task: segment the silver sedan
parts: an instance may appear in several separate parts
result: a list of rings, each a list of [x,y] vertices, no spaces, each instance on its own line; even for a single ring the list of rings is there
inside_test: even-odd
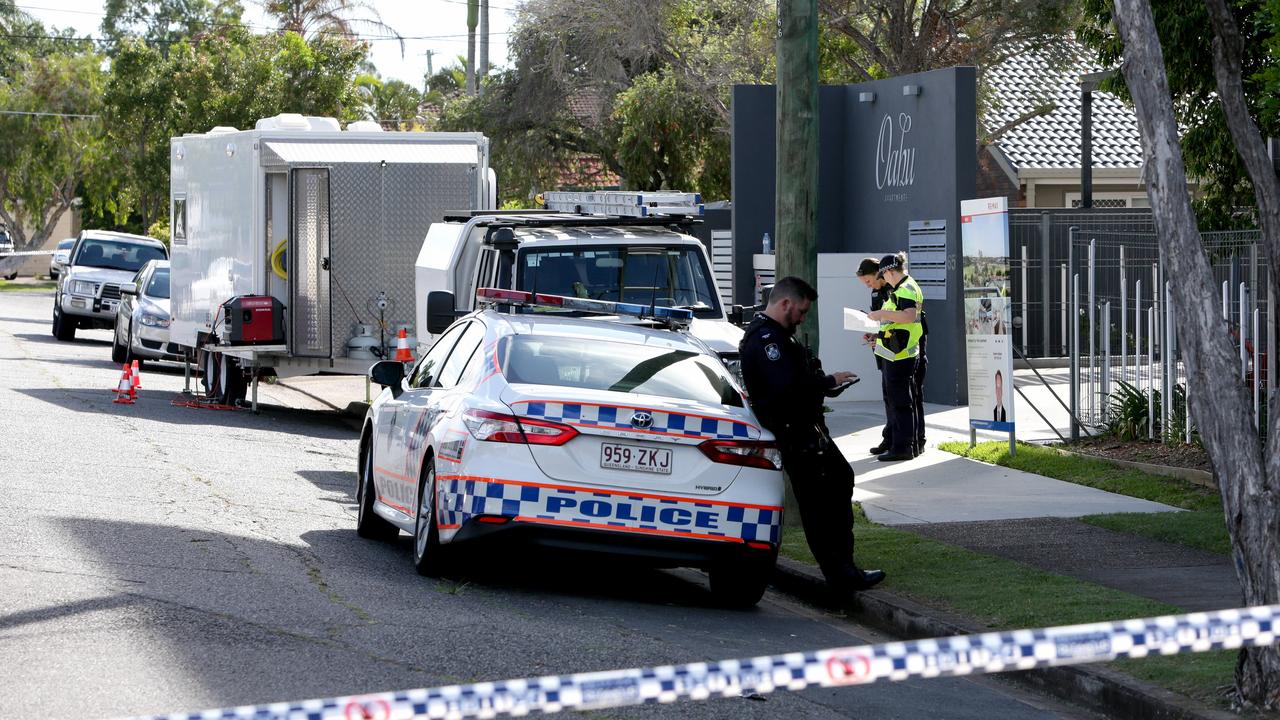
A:
[[[56,280],[59,276],[69,259],[70,253],[72,248],[76,242],[76,238],[68,238],[59,242],[50,261],[49,272],[50,278]]]
[[[169,338],[170,314],[170,264],[168,260],[150,260],[140,269],[132,281],[121,286],[121,299],[116,318],[112,349],[112,361],[118,363],[149,360],[170,360],[179,361],[183,358]]]

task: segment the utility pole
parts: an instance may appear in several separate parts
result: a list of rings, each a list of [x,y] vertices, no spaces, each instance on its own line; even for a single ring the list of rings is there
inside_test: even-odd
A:
[[[480,0],[479,36],[479,71],[476,79],[478,92],[483,92],[485,79],[489,73],[490,66],[489,61],[489,0]]]
[[[467,0],[467,14],[468,42],[465,81],[465,91],[467,95],[472,96],[476,95],[476,39],[479,11],[479,0]]]
[[[433,60],[434,50],[428,49],[424,54],[427,59],[427,77],[429,78],[434,75],[433,66]]]
[[[816,287],[816,215],[818,168],[818,121],[817,0],[777,0],[778,22],[777,54],[776,212],[776,278],[795,275]],[[817,355],[819,346],[817,312],[815,307],[795,335]],[[800,526],[799,510],[789,476],[784,495],[784,523],[791,527]]]
[[[778,0],[777,76],[776,215],[777,278],[794,274],[816,287],[816,257],[818,170],[818,23],[817,0]],[[818,313],[814,310],[796,334],[816,354],[819,348]]]

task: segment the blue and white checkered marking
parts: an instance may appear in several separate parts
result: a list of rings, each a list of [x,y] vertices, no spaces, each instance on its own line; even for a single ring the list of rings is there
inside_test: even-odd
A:
[[[604,526],[622,531],[636,531],[675,536],[686,535],[707,539],[722,538],[727,541],[760,540],[778,544],[780,536],[781,508],[746,507],[718,502],[659,498],[593,489],[575,489],[529,485],[492,478],[442,475],[437,477],[439,499],[439,521],[443,529],[458,527],[475,515],[499,515]]]
[[[1280,615],[1280,605],[1093,624],[952,637],[711,662],[501,681],[390,693],[240,707],[165,716],[169,720],[336,720],[349,717],[396,718],[463,718],[509,716],[618,707],[790,690],[1011,671],[1141,657],[1270,645],[1276,642],[1275,624]]]
[[[660,434],[675,435],[699,439],[754,439],[759,437],[759,430],[745,422],[645,408],[545,401],[523,401],[513,404],[516,413],[526,417],[574,425],[647,434]],[[638,429],[631,424],[632,415],[638,411],[652,414],[652,423],[648,428]]]

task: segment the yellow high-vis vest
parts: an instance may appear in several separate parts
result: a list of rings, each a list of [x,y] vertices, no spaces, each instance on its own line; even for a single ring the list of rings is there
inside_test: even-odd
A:
[[[898,310],[898,303],[903,300],[914,300],[917,312],[916,321],[908,323],[883,323],[874,349],[875,355],[890,361],[894,361],[916,357],[919,353],[919,345],[923,332],[922,321],[924,295],[916,281],[908,275],[890,292],[881,309],[892,311]]]

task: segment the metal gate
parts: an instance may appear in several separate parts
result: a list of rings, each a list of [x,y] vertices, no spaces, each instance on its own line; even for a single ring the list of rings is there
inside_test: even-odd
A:
[[[330,261],[330,198],[328,169],[293,169],[291,176],[291,201],[292,229],[289,252],[290,301],[290,345],[293,355],[307,357],[331,357]]]
[[[1071,376],[1071,404],[1073,412],[1089,429],[1107,425],[1119,399],[1146,401],[1148,423],[1142,432],[1148,439],[1190,442],[1194,423],[1188,412],[1187,393],[1207,390],[1189,387],[1176,326],[1177,311],[1169,286],[1178,279],[1168,277],[1155,233],[1072,229],[1068,262],[1069,286],[1063,315],[1064,329],[1070,338]],[[1276,362],[1272,325],[1274,298],[1268,297],[1267,264],[1260,247],[1258,230],[1202,233],[1202,239],[1221,298],[1221,310],[1226,332],[1224,340],[1231,343],[1239,358],[1239,379],[1249,385],[1254,401],[1255,425],[1263,414]]]

